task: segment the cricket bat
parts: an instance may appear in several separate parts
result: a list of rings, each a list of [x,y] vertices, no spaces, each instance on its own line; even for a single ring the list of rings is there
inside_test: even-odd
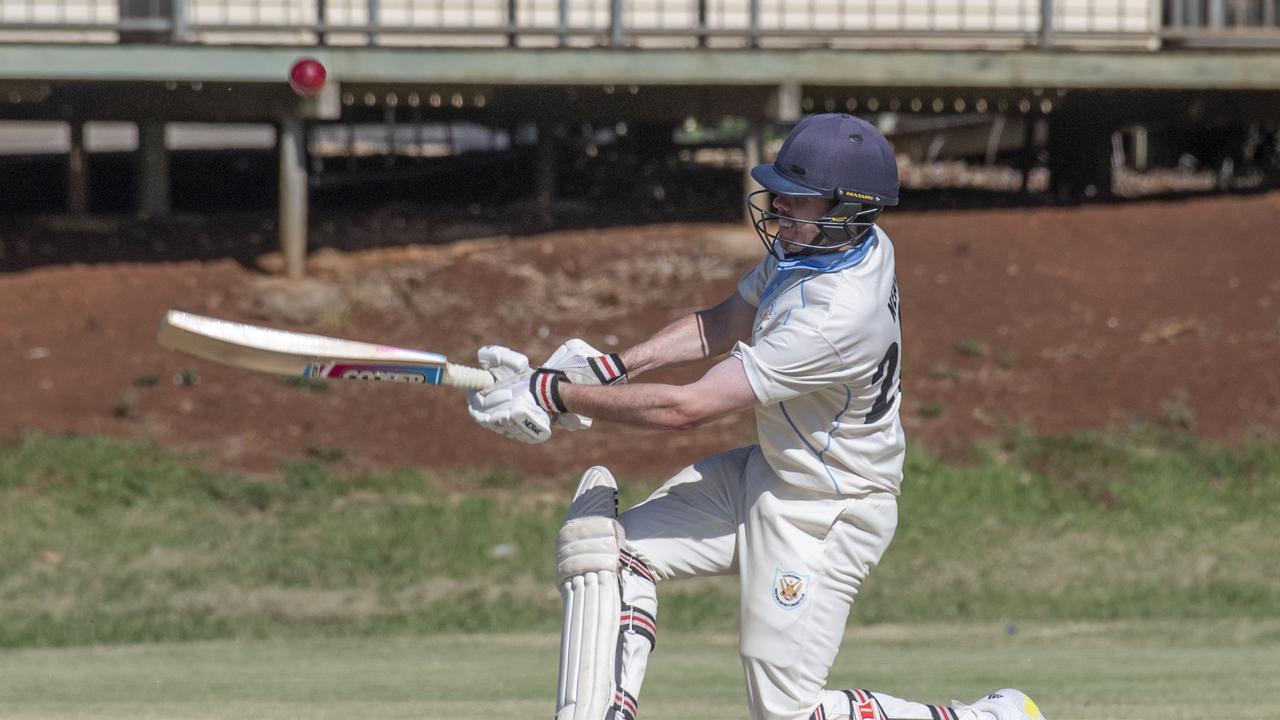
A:
[[[213,318],[170,309],[162,322],[156,340],[162,346],[214,362],[255,371],[295,377],[400,382],[415,384],[443,385],[470,390],[483,390],[493,385],[494,379],[487,370],[451,363],[441,354],[311,334],[295,332]]]

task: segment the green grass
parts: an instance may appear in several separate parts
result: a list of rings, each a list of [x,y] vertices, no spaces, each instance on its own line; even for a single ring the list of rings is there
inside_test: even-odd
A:
[[[479,631],[551,630],[558,626],[558,600],[551,578],[554,538],[573,479],[531,494],[509,470],[445,477],[414,471],[345,475],[339,450],[320,448],[315,455],[333,463],[297,462],[268,477],[205,472],[194,462],[159,448],[102,439],[36,435],[0,450],[0,648],[235,638],[334,638]],[[1280,605],[1280,536],[1271,529],[1280,499],[1280,444],[1257,440],[1232,448],[1201,443],[1185,435],[1132,432],[1059,438],[1014,436],[966,466],[948,465],[915,450],[910,454],[898,537],[860,594],[854,624],[936,621],[1015,623],[1157,619],[1269,618]],[[737,594],[731,578],[663,587],[663,627],[732,632]],[[624,480],[626,500],[640,499],[656,481]]]
[[[0,651],[0,718],[316,718],[418,718],[446,720],[548,716],[553,700],[557,639],[552,633],[368,638],[228,641],[83,648],[31,649]],[[862,686],[925,702],[968,701],[998,687],[1018,686],[1032,695],[1049,718],[1200,720],[1209,717],[1255,720],[1275,717],[1275,698],[1280,692],[1280,622],[1217,621],[1192,624],[1157,622],[1031,625],[1010,636],[1000,624],[884,626],[851,631],[831,676],[832,687]],[[672,633],[662,636],[651,663],[641,707],[647,719],[743,720],[746,716],[735,638],[719,633]]]

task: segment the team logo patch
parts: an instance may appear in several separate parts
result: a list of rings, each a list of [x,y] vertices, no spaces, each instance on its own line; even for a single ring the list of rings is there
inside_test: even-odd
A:
[[[806,600],[808,591],[808,576],[789,571],[780,570],[776,570],[773,588],[773,598],[780,607],[787,610],[792,610],[802,605]]]

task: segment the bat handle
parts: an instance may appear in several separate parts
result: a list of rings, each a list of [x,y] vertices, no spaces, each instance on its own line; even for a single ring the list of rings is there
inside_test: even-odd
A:
[[[447,363],[445,371],[445,384],[467,390],[483,390],[492,386],[495,382],[493,377],[487,370],[451,363]]]

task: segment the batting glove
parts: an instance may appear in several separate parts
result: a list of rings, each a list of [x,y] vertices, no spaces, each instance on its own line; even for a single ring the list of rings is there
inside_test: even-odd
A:
[[[500,346],[485,346],[478,351],[479,365],[493,374],[497,382],[491,389],[469,393],[469,412],[478,424],[511,439],[532,444],[545,442],[551,437],[551,417],[535,400],[531,392],[531,379],[536,373],[528,368],[528,357],[513,350]]]
[[[609,385],[627,382],[627,372],[619,355],[615,353],[603,353],[579,338],[573,338],[562,344],[541,366],[563,371],[571,383],[586,385]]]
[[[558,371],[561,375],[556,378],[545,377],[535,384],[535,398],[539,398],[536,385],[545,385],[548,392],[545,401],[540,400],[540,405],[545,408],[564,407],[558,400],[558,388],[560,381],[586,385],[606,385],[626,382],[626,371],[621,359],[617,354],[604,354],[579,338],[573,338],[562,344],[543,364],[539,371],[548,370]],[[553,425],[571,431],[589,429],[593,419],[580,414],[555,411]]]

